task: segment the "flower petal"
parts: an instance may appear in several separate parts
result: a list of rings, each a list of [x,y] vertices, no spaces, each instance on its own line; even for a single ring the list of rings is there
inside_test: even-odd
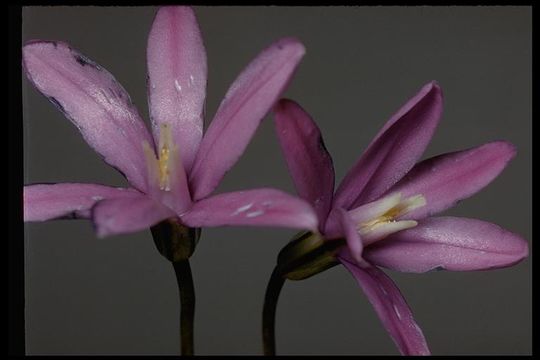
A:
[[[331,206],[334,187],[334,171],[332,159],[325,147],[319,128],[307,113],[295,102],[283,99],[274,107],[276,132],[289,170],[299,196],[312,204],[318,215],[321,229],[323,228]]]
[[[191,227],[208,227],[230,225],[273,226],[312,230],[316,230],[318,224],[316,214],[310,205],[303,200],[278,190],[265,188],[226,193],[213,196],[196,202],[190,210],[181,216],[182,222]]]
[[[303,45],[295,39],[285,38],[275,43],[261,53],[244,70],[230,87],[204,137],[191,172],[190,181],[192,187],[194,201],[203,198],[212,192],[226,173],[240,157],[257,128],[260,122],[284,90],[305,51]]]
[[[524,259],[528,254],[528,244],[523,238],[494,224],[480,220],[454,217],[435,217],[421,220],[416,227],[398,232],[379,242],[365,249],[364,256],[373,263],[396,271],[420,273],[436,269],[444,269],[454,271],[481,270],[510,266]]]
[[[175,143],[179,146],[184,167],[188,172],[192,164],[202,138],[203,128],[203,111],[206,91],[207,71],[206,54],[199,27],[193,10],[189,7],[177,6],[167,6],[159,9],[154,20],[149,36],[147,51],[149,107],[155,142],[159,143],[160,124],[166,123],[171,126]]]
[[[349,171],[340,185],[334,198],[334,205],[350,209],[375,199],[387,190],[398,181],[412,168],[427,146],[432,137],[440,118],[442,111],[442,94],[438,85],[433,82],[426,85],[395,114],[391,118],[383,127],[354,166]]]
[[[341,208],[333,209],[338,215],[340,221],[341,229],[342,234],[345,236],[347,243],[349,251],[353,258],[356,263],[362,266],[366,265],[365,261],[362,257],[363,249],[363,245],[362,240],[351,217],[347,211]]]
[[[140,194],[129,198],[113,199],[107,199],[99,202],[92,208],[92,219],[95,226],[98,237],[103,237],[111,235],[134,232],[147,229],[161,221],[167,218],[175,217],[175,213],[171,210],[144,194]]]
[[[142,150],[143,141],[153,144],[152,139],[127,93],[111,74],[64,43],[49,41],[32,41],[23,47],[23,64],[27,75],[37,89],[47,97],[79,130],[88,144],[104,157],[105,161],[122,172],[133,186],[143,191],[147,188],[146,177],[146,167]]]
[[[23,193],[24,221],[44,221],[65,218],[69,219],[86,218],[90,218],[90,210],[96,202],[104,199],[117,198],[122,198],[136,196],[140,193],[132,189],[116,188],[102,185],[92,184],[64,183],[58,184],[39,184],[24,186]]]
[[[426,200],[426,205],[415,209],[402,217],[408,219],[420,219],[442,211],[453,206],[459,201],[474,194],[486,186],[497,177],[515,155],[516,151],[513,145],[504,141],[496,141],[466,150],[440,155],[420,162],[399,182],[388,191],[392,193],[399,192],[405,197],[421,194]]]
[[[373,266],[362,268],[355,264],[352,259],[341,256],[339,258],[342,263],[352,274],[373,306],[383,325],[390,335],[398,347],[402,355],[431,355],[423,334],[413,317],[410,309],[402,295],[397,287],[389,277],[381,270]]]

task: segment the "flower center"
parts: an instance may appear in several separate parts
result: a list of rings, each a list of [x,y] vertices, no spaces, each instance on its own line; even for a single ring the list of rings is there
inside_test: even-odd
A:
[[[420,194],[403,199],[401,193],[394,193],[376,201],[360,206],[349,213],[357,225],[357,229],[363,240],[366,245],[382,239],[395,232],[417,226],[417,222],[413,220],[396,220],[396,219],[426,204],[426,200],[424,196]]]
[[[171,191],[171,170],[174,165],[175,167],[175,159],[179,157],[178,149],[172,138],[170,126],[166,123],[160,125],[160,130],[157,159],[152,148],[147,142],[143,142],[143,150],[147,160],[149,174],[152,182],[159,184],[159,189],[165,191]]]

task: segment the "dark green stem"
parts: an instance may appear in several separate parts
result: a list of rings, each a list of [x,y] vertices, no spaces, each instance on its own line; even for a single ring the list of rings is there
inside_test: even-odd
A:
[[[271,277],[267,286],[263,309],[263,347],[264,355],[271,356],[275,356],[275,319],[277,304],[280,293],[285,281],[285,278],[276,266],[273,271]]]
[[[183,260],[172,262],[175,272],[179,291],[180,303],[180,333],[181,355],[194,355],[194,324],[195,302],[195,296],[193,280],[189,260]]]

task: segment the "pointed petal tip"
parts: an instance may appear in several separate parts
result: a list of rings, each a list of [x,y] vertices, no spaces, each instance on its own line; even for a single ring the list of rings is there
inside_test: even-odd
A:
[[[281,112],[285,111],[290,108],[294,108],[294,107],[302,109],[302,107],[295,101],[291,99],[287,98],[282,98],[278,100],[274,106],[273,111],[277,113],[277,112]]]
[[[523,238],[519,237],[519,240],[516,240],[520,243],[521,249],[516,252],[516,263],[517,263],[523,260],[529,256],[529,248],[528,241]]]
[[[108,237],[109,234],[105,227],[101,226],[95,222],[93,221],[91,221],[91,223],[95,233],[95,236],[99,239],[103,239],[107,237]]]
[[[34,56],[38,55],[38,52],[44,51],[48,47],[57,48],[58,46],[65,47],[69,47],[69,45],[65,43],[60,41],[48,40],[37,39],[33,39],[25,42],[22,48],[22,62],[23,68],[30,80],[32,78],[29,67],[29,61],[31,61]]]
[[[305,47],[301,41],[298,38],[294,37],[285,37],[278,40],[274,43],[280,50],[288,50],[292,52],[296,53],[296,55],[300,57],[304,55],[306,51]]]
[[[156,17],[159,16],[184,15],[185,16],[195,16],[194,10],[193,10],[191,6],[172,5],[168,5],[166,6],[160,6],[157,11],[156,13]]]
[[[438,98],[442,101],[443,94],[442,89],[439,84],[436,80],[432,80],[427,86],[429,90],[427,91],[433,91]]]
[[[497,151],[501,153],[501,155],[505,157],[507,161],[509,161],[513,159],[517,154],[517,146],[510,142],[505,140],[497,140],[486,144],[485,146],[489,146],[493,147],[493,151]]]

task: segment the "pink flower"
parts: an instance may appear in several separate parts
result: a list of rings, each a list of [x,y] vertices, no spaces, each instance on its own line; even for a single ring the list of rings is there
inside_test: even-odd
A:
[[[324,145],[319,129],[307,113],[297,104],[289,100],[281,100],[275,108],[277,134],[298,194],[313,205],[319,217],[319,233],[313,236],[329,242],[345,238],[347,245],[338,250],[337,259],[351,272],[366,295],[402,354],[413,355],[430,354],[423,334],[396,285],[378,266],[398,271],[419,273],[437,269],[460,271],[499,268],[517,263],[528,255],[528,243],[519,236],[488,222],[466,218],[433,216],[482,189],[498,176],[515,154],[515,147],[508,142],[496,141],[466,150],[440,155],[416,164],[434,133],[442,112],[442,94],[438,85],[433,82],[426,85],[386,123],[351,170],[347,173],[334,195],[334,172],[331,158]]]
[[[123,87],[104,69],[64,43],[53,41],[31,41],[23,47],[23,65],[29,79],[79,130],[88,144],[102,156],[106,162],[123,173],[132,187],[126,189],[94,184],[41,184],[24,186],[24,221],[43,221],[60,218],[92,218],[99,236],[138,231],[152,226],[165,219],[179,217],[179,222],[189,227],[229,225],[268,225],[316,228],[317,220],[310,206],[301,200],[275,189],[256,189],[210,196],[225,174],[240,157],[262,119],[286,87],[305,51],[301,43],[292,38],[281,39],[263,51],[251,62],[230,87],[206,133],[203,138],[203,112],[206,90],[206,53],[194,12],[188,7],[162,7],[157,13],[149,35],[147,52],[149,105],[152,125],[152,136],[148,131]]]

